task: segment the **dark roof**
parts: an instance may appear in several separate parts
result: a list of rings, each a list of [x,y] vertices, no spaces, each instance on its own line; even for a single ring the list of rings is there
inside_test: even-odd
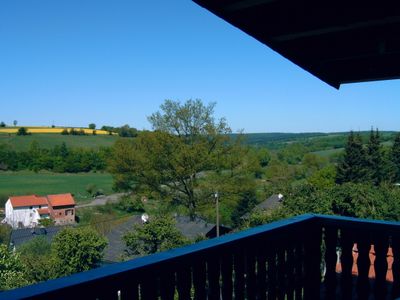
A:
[[[66,227],[64,226],[50,226],[52,227],[42,228],[32,228],[16,229],[11,231],[10,243],[11,245],[16,247],[17,248],[23,244],[31,240],[36,237],[41,236],[45,237],[48,242],[51,242],[54,237],[58,232],[64,228]]]
[[[192,0],[257,39],[301,67],[337,89],[343,83],[400,78],[400,6],[397,0],[382,0],[378,1],[366,0],[331,0],[325,1],[309,0]]]
[[[132,231],[134,224],[142,224],[141,215],[135,215],[130,217],[124,222],[112,228],[110,232],[106,234],[108,240],[108,244],[104,252],[104,260],[108,262],[116,262],[121,260],[125,253],[126,248],[126,244],[123,240],[123,236],[128,232]]]
[[[219,228],[219,235],[221,236],[231,232],[232,230],[232,228],[222,225],[220,225]],[[217,226],[216,225],[212,227],[212,229],[208,232],[207,232],[205,236],[208,238],[213,238],[217,237],[217,229],[216,231]]]
[[[281,195],[275,194],[273,195],[264,201],[257,205],[253,208],[253,211],[260,210],[266,210],[275,208],[280,205],[283,200],[283,196]]]
[[[207,222],[201,218],[197,217],[192,221],[189,216],[177,216],[175,218],[176,222],[176,226],[181,233],[186,237],[191,239],[195,239],[197,237],[201,236],[209,238],[213,238],[216,237],[216,225],[212,223]],[[232,231],[232,228],[222,225],[219,226],[220,235],[223,235]]]
[[[176,222],[176,226],[181,233],[186,237],[191,239],[195,238],[199,236],[206,236],[206,235],[215,225],[216,224],[209,223],[202,219],[198,217],[197,217],[192,221],[191,222],[190,217],[186,216],[178,216],[175,218]]]

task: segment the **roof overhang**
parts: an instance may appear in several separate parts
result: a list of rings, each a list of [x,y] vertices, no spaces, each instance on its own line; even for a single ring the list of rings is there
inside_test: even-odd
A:
[[[400,78],[400,2],[384,0],[375,1],[367,0],[269,0],[192,0],[223,19],[265,44],[291,61],[337,89],[343,83],[357,82]]]

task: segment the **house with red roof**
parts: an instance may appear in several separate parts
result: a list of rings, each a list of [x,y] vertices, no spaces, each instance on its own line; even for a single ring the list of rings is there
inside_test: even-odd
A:
[[[48,195],[47,198],[49,202],[50,212],[51,219],[54,220],[56,225],[62,225],[73,224],[75,221],[75,202],[71,194],[69,193],[67,194]]]
[[[62,225],[73,224],[75,221],[75,202],[71,194],[63,194],[43,196],[34,195],[18,196],[13,196],[9,198],[5,205],[5,222],[14,228],[29,228],[36,227],[39,223],[39,219],[49,218],[55,221],[55,225]]]

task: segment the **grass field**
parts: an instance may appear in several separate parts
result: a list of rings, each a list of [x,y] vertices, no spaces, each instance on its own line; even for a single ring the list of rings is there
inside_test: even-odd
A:
[[[33,141],[37,141],[42,148],[52,148],[56,145],[61,145],[62,142],[65,142],[68,147],[94,148],[103,147],[108,147],[112,146],[119,137],[117,136],[103,135],[99,135],[75,136],[71,135],[51,134],[35,134],[24,136],[18,136],[14,134],[10,134],[0,133],[0,144],[7,144],[11,146],[14,150],[20,151],[24,151],[28,150],[30,145]]]
[[[334,149],[330,149],[318,151],[312,152],[313,153],[319,155],[323,157],[328,157],[332,155],[340,153],[344,151],[344,148],[338,148]]]
[[[62,193],[72,193],[78,202],[83,202],[91,200],[91,198],[86,191],[86,187],[91,184],[95,184],[97,188],[102,190],[106,194],[112,193],[112,176],[107,173],[91,173],[65,174],[45,172],[33,173],[35,172],[28,171],[8,172],[0,172],[0,196],[35,194],[42,195]]]

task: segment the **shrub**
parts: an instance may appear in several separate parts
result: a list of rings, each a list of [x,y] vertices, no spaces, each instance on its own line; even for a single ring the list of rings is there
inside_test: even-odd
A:
[[[144,206],[142,202],[139,198],[140,197],[124,196],[123,196],[117,205],[118,209],[125,211],[129,213],[136,212],[143,212],[144,210]]]
[[[18,137],[19,136],[23,136],[28,135],[30,134],[27,129],[28,128],[22,127],[20,127],[17,132]]]

